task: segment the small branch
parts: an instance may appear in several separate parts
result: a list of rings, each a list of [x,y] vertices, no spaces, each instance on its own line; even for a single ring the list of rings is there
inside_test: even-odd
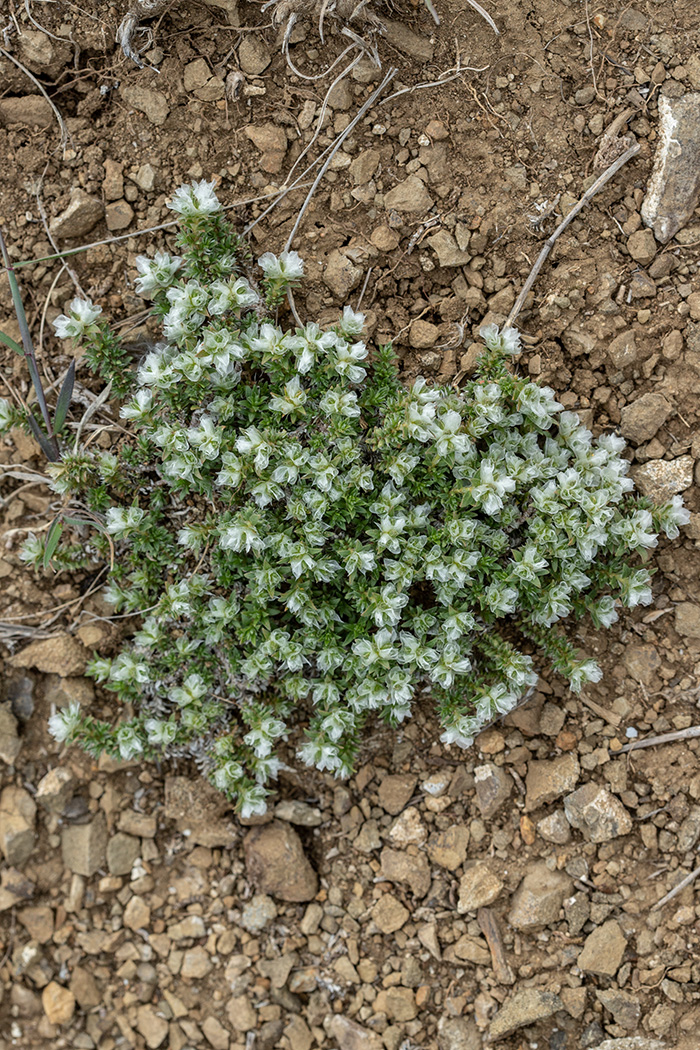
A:
[[[496,916],[492,910],[483,907],[477,910],[477,921],[487,941],[491,955],[494,974],[499,984],[511,985],[515,983],[515,977],[506,957],[502,937]]]
[[[700,873],[700,867],[698,867],[689,874],[672,890],[657,902],[651,909],[652,912],[659,909],[679,894],[697,878]]]
[[[512,309],[504,327],[512,327],[545,261],[558,238],[583,208],[616,173],[629,160],[639,152],[640,145],[635,143],[616,159],[584,194],[545,243],[535,263],[525,284]]]
[[[700,737],[700,726],[693,726],[686,729],[673,732],[632,742],[623,746],[619,750],[613,753],[618,754],[661,744],[679,741],[681,740]]]

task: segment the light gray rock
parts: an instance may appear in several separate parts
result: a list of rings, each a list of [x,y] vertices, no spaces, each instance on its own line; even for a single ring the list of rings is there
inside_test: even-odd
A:
[[[363,1027],[356,1022],[336,1013],[328,1023],[329,1034],[338,1044],[339,1050],[384,1050],[384,1043],[379,1035]]]
[[[639,353],[636,344],[636,337],[634,331],[629,330],[621,333],[611,341],[607,349],[608,355],[613,366],[617,369],[621,371],[637,362],[639,358]]]
[[[638,996],[615,988],[607,990],[596,990],[596,997],[614,1018],[616,1024],[627,1030],[632,1031],[637,1028],[641,1014],[641,1004]]]
[[[513,787],[513,781],[505,769],[490,762],[475,768],[474,773],[477,801],[482,817],[489,819],[493,817],[510,797]]]
[[[256,34],[249,33],[244,35],[238,50],[239,66],[244,73],[250,75],[260,75],[269,65],[272,58],[270,51],[262,38]]]
[[[628,834],[632,828],[632,821],[627,811],[620,801],[603,787],[591,781],[564,799],[565,814],[570,824],[582,832],[585,838],[594,843],[602,843]]]
[[[669,500],[673,495],[683,492],[691,486],[693,479],[693,471],[694,459],[689,455],[684,455],[672,460],[653,460],[633,469],[632,473],[636,486],[642,494],[650,497],[654,502],[659,503]]]
[[[642,219],[647,226],[652,228],[657,241],[665,245],[691,217],[700,199],[700,93],[691,93],[677,99],[671,99],[662,95],[658,99],[659,119],[658,142],[653,169],[641,210]]]
[[[125,85],[119,90],[125,102],[136,110],[145,114],[149,121],[156,126],[164,124],[170,112],[170,108],[166,96],[160,91],[135,85]]]
[[[368,149],[362,151],[349,165],[348,172],[353,182],[353,186],[364,186],[374,175],[379,165],[380,159],[380,154],[378,150],[374,149]]]
[[[577,965],[581,971],[605,977],[614,977],[622,962],[627,944],[623,933],[618,923],[614,920],[608,920],[589,934],[577,959]]]
[[[357,266],[345,255],[336,249],[328,255],[322,277],[325,284],[338,299],[346,301],[349,293],[359,285],[363,272],[361,268]]]
[[[651,440],[673,412],[673,407],[663,394],[650,392],[644,395],[622,409],[621,414],[620,431],[624,438],[637,444]]]
[[[72,191],[70,203],[65,210],[51,221],[50,228],[53,235],[62,239],[79,237],[88,233],[104,217],[104,207],[101,200],[90,196],[81,189],[77,188]]]
[[[627,246],[629,253],[634,260],[644,266],[647,266],[653,259],[656,253],[657,248],[656,241],[652,232],[648,230],[639,230],[631,234],[628,239]]]
[[[563,810],[557,810],[547,816],[537,823],[537,831],[542,838],[546,841],[558,844],[565,844],[570,840],[571,836],[570,826],[564,814]]]
[[[700,605],[689,602],[682,602],[675,606],[675,628],[678,633],[686,637],[700,638]]]
[[[0,759],[10,767],[14,767],[15,761],[21,748],[21,743],[17,731],[17,722],[8,704],[0,704]]]
[[[428,862],[424,854],[418,853],[414,855],[402,850],[394,850],[388,847],[383,849],[380,858],[382,875],[392,882],[407,883],[416,897],[421,898],[428,893],[431,883],[431,875]]]
[[[405,180],[394,187],[385,194],[384,203],[386,211],[395,210],[401,212],[413,212],[424,213],[432,207],[433,202],[424,183],[416,175],[410,175]]]
[[[0,847],[8,865],[20,867],[27,861],[33,850],[36,842],[35,825],[36,805],[31,795],[25,789],[12,785],[5,788],[0,796]]]
[[[593,1047],[592,1050],[666,1050],[667,1044],[656,1039],[645,1036],[632,1036],[620,1038],[607,1039]]]
[[[571,792],[578,781],[580,774],[580,767],[577,757],[572,752],[555,759],[544,761],[533,760],[529,762],[526,783],[527,792],[526,796],[525,811],[529,812],[560,797],[567,792]]]
[[[562,1002],[556,994],[544,990],[531,988],[517,993],[503,1005],[496,1015],[490,1026],[489,1033],[492,1039],[501,1039],[520,1028],[546,1019],[563,1008]]]
[[[457,910],[460,914],[474,912],[480,908],[488,905],[497,899],[504,887],[502,880],[490,870],[489,865],[483,861],[476,861],[463,875],[460,882]]]
[[[63,828],[61,838],[62,853],[64,866],[75,874],[89,877],[105,865],[108,834],[105,815],[101,810],[89,824],[67,826]]]
[[[439,265],[446,268],[462,267],[471,261],[472,256],[465,251],[460,250],[453,235],[444,229],[427,238],[429,244],[437,254]]]
[[[301,801],[288,799],[281,802],[275,807],[275,817],[295,825],[309,827],[317,827],[324,821],[319,809]]]
[[[481,1050],[483,1045],[481,1035],[473,1019],[462,1017],[451,1017],[444,1015],[439,1019],[437,1034],[438,1050]]]
[[[123,832],[119,832],[110,838],[107,847],[107,866],[111,875],[126,875],[130,873],[134,864],[141,851],[141,843],[139,838]]]
[[[48,771],[37,786],[36,800],[38,804],[51,813],[61,814],[72,795],[75,784],[75,778],[69,769],[65,767],[57,767]]]
[[[562,872],[552,871],[543,863],[534,863],[528,869],[512,899],[511,908],[508,918],[510,925],[519,930],[534,930],[557,922],[564,898],[570,894],[573,887],[572,880]]]
[[[269,924],[277,915],[277,907],[272,898],[265,894],[256,894],[242,906],[240,925],[250,933],[257,934]]]
[[[433,47],[426,35],[418,35],[401,22],[383,19],[388,42],[409,56],[422,62],[431,62],[433,57]]]

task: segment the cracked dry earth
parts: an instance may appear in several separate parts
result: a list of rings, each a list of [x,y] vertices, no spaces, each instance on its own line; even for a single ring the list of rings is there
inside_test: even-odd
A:
[[[580,1050],[697,1050],[700,1025],[697,889],[692,883],[660,907],[653,907],[699,865],[700,773],[697,738],[622,753],[626,740],[686,729],[700,721],[699,501],[700,246],[700,12],[695,2],[502,0],[491,5],[501,37],[464,4],[440,2],[441,27],[407,2],[386,12],[390,29],[377,43],[383,66],[399,68],[391,87],[347,138],[318,187],[295,240],[309,271],[299,310],[327,322],[361,294],[374,339],[394,339],[404,374],[458,382],[473,366],[472,340],[485,319],[503,323],[545,239],[612,157],[620,142],[604,133],[614,124],[641,149],[560,237],[519,320],[526,346],[517,366],[546,383],[594,429],[617,429],[627,438],[636,482],[654,498],[680,491],[694,515],[678,540],[655,551],[654,606],[633,611],[604,635],[579,627],[576,638],[604,666],[605,678],[578,700],[546,673],[529,703],[489,730],[465,753],[443,747],[428,702],[398,734],[373,733],[356,776],[345,785],[304,770],[283,774],[267,820],[244,827],[190,768],[97,763],[50,740],[45,727],[51,708],[77,698],[99,716],[114,710],[82,675],[89,650],[113,654],[127,628],[109,618],[87,575],[30,577],[17,556],[22,537],[52,517],[48,489],[1,479],[0,908],[0,1048],[224,1050]],[[279,31],[256,4],[173,2],[137,41],[158,73],[126,61],[113,41],[126,4],[8,2],[0,60],[0,221],[15,261],[50,255],[49,233],[62,249],[122,237],[71,257],[74,278],[135,345],[152,331],[133,284],[134,256],[170,244],[169,231],[139,232],[168,221],[167,195],[188,178],[214,178],[226,204],[274,193],[308,145],[295,176],[345,129],[378,82],[378,70],[363,58],[322,103],[334,76],[322,74],[348,43],[327,18],[325,46],[301,19],[290,36],[290,57],[305,79],[286,68]],[[60,378],[70,360],[49,324],[76,292],[72,275],[53,260],[22,269],[25,301],[47,379]],[[280,249],[308,189],[297,187],[253,231],[253,248]],[[651,171],[669,114],[677,122],[685,175]],[[35,443],[16,432],[0,444],[0,466],[41,465]],[[28,392],[21,362],[2,357],[2,380]],[[0,283],[0,327],[16,336],[8,287]],[[258,216],[269,198],[237,207],[242,224]],[[65,148],[41,87],[62,116],[68,136]],[[666,214],[654,219],[652,193],[666,188]],[[471,69],[430,88],[416,87],[455,72],[456,56]],[[100,390],[79,367],[78,397]]]

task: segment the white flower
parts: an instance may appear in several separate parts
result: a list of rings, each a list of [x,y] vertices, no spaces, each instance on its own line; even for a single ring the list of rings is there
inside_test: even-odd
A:
[[[123,725],[116,731],[116,736],[121,759],[127,761],[144,751],[143,743],[134,727]]]
[[[172,210],[180,214],[185,218],[198,217],[213,214],[223,209],[214,190],[215,182],[203,180],[187,186],[180,187],[175,193],[172,200],[167,206]]]
[[[146,389],[140,389],[136,394],[132,401],[123,406],[120,411],[120,417],[124,419],[141,420],[148,416],[152,409],[153,405],[153,395],[151,391]]]
[[[273,395],[270,400],[269,405],[270,409],[285,416],[300,411],[307,400],[307,395],[305,390],[301,388],[299,376],[295,375],[285,384],[283,394],[281,395]]]
[[[218,280],[213,282],[210,289],[211,295],[209,302],[209,313],[213,316],[221,315],[230,311],[244,309],[255,304],[258,300],[258,295],[250,286],[246,279],[241,276],[228,281]]]
[[[255,784],[240,791],[238,797],[240,805],[240,815],[242,819],[248,819],[252,816],[257,815],[262,815],[267,811],[266,796],[267,794],[261,784]]]
[[[155,719],[148,719],[144,725],[147,735],[149,744],[160,746],[166,746],[174,740],[177,734],[177,724],[171,720],[166,721]]]
[[[80,706],[79,702],[71,701],[68,706],[57,712],[51,715],[48,721],[48,727],[51,734],[60,744],[69,739],[75,731],[81,725],[82,717],[80,711]]]
[[[351,338],[355,338],[361,335],[364,327],[365,315],[359,312],[353,311],[350,306],[345,306],[340,323],[340,328],[344,336]]]
[[[350,347],[345,344],[336,345],[333,366],[337,373],[347,378],[351,383],[360,383],[366,378],[366,369],[358,365],[358,361],[366,359],[368,352],[363,342],[357,342]]]
[[[145,510],[135,507],[112,507],[107,510],[105,515],[106,521],[106,531],[116,538],[123,538],[136,529],[145,516]]]
[[[520,350],[520,337],[518,332],[512,328],[506,328],[499,332],[498,326],[494,324],[490,324],[480,328],[479,333],[489,349],[509,354],[517,354]]]
[[[135,288],[138,294],[145,298],[151,298],[154,293],[170,286],[178,269],[182,266],[184,260],[180,257],[171,257],[168,253],[156,251],[152,260],[145,256],[137,256],[136,265],[140,275],[135,281]]]
[[[266,252],[259,258],[258,263],[268,280],[289,284],[303,277],[304,271],[303,261],[296,251],[284,251],[277,257],[271,252]]]
[[[676,494],[670,501],[656,508],[657,513],[660,526],[669,539],[673,539],[677,538],[679,534],[679,526],[686,526],[690,521],[690,512],[684,507],[682,497]]]
[[[342,392],[340,389],[332,388],[326,392],[326,393],[319,403],[319,407],[325,414],[332,415],[339,415],[351,418],[355,418],[361,416],[361,410],[357,400],[357,394],[353,391]]]
[[[13,408],[9,401],[4,398],[0,398],[0,433],[3,433],[12,427],[15,421]]]
[[[102,312],[101,307],[95,305],[89,300],[82,300],[76,297],[69,304],[70,316],[61,315],[53,321],[56,337],[61,338],[69,338],[78,339],[92,326]]]

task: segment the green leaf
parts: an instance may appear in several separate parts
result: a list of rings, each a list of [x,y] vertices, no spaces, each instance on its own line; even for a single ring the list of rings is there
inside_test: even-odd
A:
[[[61,518],[57,517],[50,526],[47,536],[43,557],[43,568],[47,569],[55,552],[63,530],[64,524]]]
[[[72,396],[75,379],[75,360],[71,361],[67,372],[58,398],[54,416],[54,428],[56,432],[60,432],[64,424]]]
[[[36,418],[30,410],[28,417],[28,421],[33,434],[39,444],[47,459],[51,462],[58,462],[60,457],[55,447],[41,429],[39,424]]]
[[[24,348],[4,332],[0,331],[0,342],[4,344],[15,352],[24,357]]]

